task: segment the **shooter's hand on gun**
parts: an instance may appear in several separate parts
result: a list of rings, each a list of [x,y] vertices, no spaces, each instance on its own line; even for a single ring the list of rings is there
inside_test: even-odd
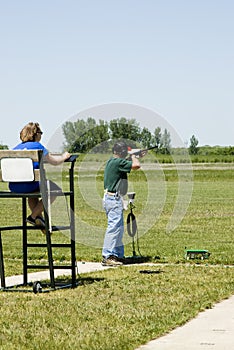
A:
[[[134,149],[129,149],[128,154],[128,158],[126,159],[131,160],[133,155],[134,156],[137,158],[141,158],[146,155],[147,151],[148,150]]]
[[[134,152],[130,155],[135,155],[137,159],[138,158],[141,158],[145,156],[147,154],[148,150],[141,150]]]
[[[134,155],[138,158],[142,158],[143,157],[147,154],[148,150],[154,149],[158,147],[156,146],[151,147],[146,149],[140,150],[142,149],[130,149],[128,152],[130,159],[132,155]]]

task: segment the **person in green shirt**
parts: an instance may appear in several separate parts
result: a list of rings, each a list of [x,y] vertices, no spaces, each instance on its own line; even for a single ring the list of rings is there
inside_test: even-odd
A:
[[[103,245],[102,254],[103,258],[102,263],[103,266],[118,266],[123,264],[124,252],[124,246],[122,240],[124,231],[123,208],[123,201],[122,197],[127,193],[128,187],[128,179],[127,177],[131,170],[136,170],[140,168],[140,163],[138,158],[136,155],[132,154],[129,159],[126,159],[128,152],[128,145],[123,141],[117,141],[113,148],[113,155],[107,162],[104,173],[104,191],[103,206],[106,212],[108,222]],[[146,152],[139,153],[141,158],[147,153]]]

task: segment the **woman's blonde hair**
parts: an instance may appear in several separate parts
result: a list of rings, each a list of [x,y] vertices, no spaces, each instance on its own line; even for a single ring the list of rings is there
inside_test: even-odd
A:
[[[39,124],[40,123],[36,123],[30,122],[21,130],[20,134],[20,138],[22,142],[33,141],[35,141],[35,137],[38,132],[42,132],[41,131]]]

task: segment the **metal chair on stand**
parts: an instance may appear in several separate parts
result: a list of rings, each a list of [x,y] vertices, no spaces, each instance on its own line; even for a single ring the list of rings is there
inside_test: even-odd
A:
[[[28,291],[25,287],[29,285],[28,280],[28,269],[49,269],[50,282],[43,285],[40,281],[34,282],[32,290],[35,293],[69,287],[73,288],[77,286],[76,271],[75,230],[75,220],[74,211],[75,207],[74,198],[74,167],[77,156],[73,154],[66,162],[70,162],[69,173],[69,190],[64,192],[62,191],[51,191],[49,187],[42,155],[42,151],[17,150],[0,150],[0,158],[1,164],[0,181],[5,182],[11,182],[40,181],[40,192],[36,193],[15,193],[5,190],[0,192],[0,199],[7,199],[16,198],[21,199],[22,205],[22,224],[18,225],[4,226],[0,227],[0,263],[1,291]],[[4,257],[2,239],[2,232],[7,231],[14,231],[17,230],[22,230],[23,273],[23,284],[17,286],[11,287],[6,286],[4,264]],[[40,230],[40,227],[27,225],[27,198],[42,198],[44,207],[45,231],[46,243],[28,243],[28,230]],[[50,195],[55,197],[64,196],[69,199],[69,211],[70,223],[66,226],[52,226],[50,215]],[[37,248],[42,247],[47,248],[47,253],[48,265],[38,264],[28,264],[28,248]],[[53,248],[70,248],[70,265],[55,265],[53,258]],[[71,283],[63,283],[55,281],[55,269],[71,269]],[[52,243],[51,238],[52,231],[62,231],[69,230],[69,243]],[[33,169],[33,162],[39,162],[39,169]],[[22,286],[24,288],[18,289]]]

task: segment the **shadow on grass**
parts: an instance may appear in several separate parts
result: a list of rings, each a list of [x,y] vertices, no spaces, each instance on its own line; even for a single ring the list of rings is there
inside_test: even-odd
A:
[[[144,274],[159,274],[165,272],[162,270],[140,270],[139,273]]]
[[[75,288],[81,286],[88,285],[97,282],[103,281],[104,279],[105,278],[89,277],[79,277],[75,282],[75,287],[70,278],[62,277],[58,277],[55,281],[55,288],[52,288],[51,285],[48,280],[30,282],[26,285],[21,284],[2,288],[0,288],[1,293],[2,292],[34,292],[35,294],[40,293],[46,293],[57,290],[62,289],[66,289],[66,288],[70,289]]]
[[[95,277],[84,276],[78,275],[78,277],[76,280],[76,286],[87,285],[97,282],[103,281],[104,279],[105,278]],[[72,284],[72,281],[70,277],[62,276],[56,278],[56,283],[55,281],[56,286],[63,285],[68,285]]]
[[[138,264],[148,262],[152,260],[152,258],[148,256],[144,256],[138,255],[140,256],[134,255],[132,256],[125,257],[124,261],[124,265],[133,264]]]
[[[81,277],[80,279],[79,277],[78,284],[79,285],[88,285],[96,282],[100,282],[104,280],[105,280],[105,278],[89,277]]]
[[[145,263],[151,261],[152,261],[152,257],[148,256],[138,256],[134,255],[136,256],[127,257],[125,258],[124,265],[138,264]],[[143,270],[139,270],[139,273],[144,274],[159,274],[165,272],[162,270],[149,269],[145,269]]]

